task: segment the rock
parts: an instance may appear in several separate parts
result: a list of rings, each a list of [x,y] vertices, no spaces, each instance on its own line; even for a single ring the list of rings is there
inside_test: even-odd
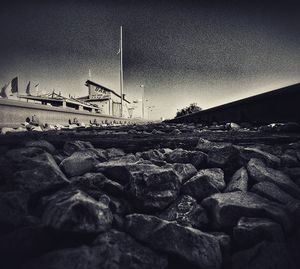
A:
[[[73,154],[75,152],[88,149],[94,149],[93,145],[89,142],[85,141],[69,141],[64,144],[63,149],[64,153],[69,156]]]
[[[242,127],[238,124],[233,122],[229,123],[228,123],[225,125],[227,129],[228,128],[230,130],[238,130]]]
[[[130,171],[130,181],[128,187],[128,192],[134,200],[136,207],[147,210],[155,210],[159,209],[161,210],[165,208],[177,198],[179,192],[180,186],[180,179],[178,175],[171,169],[161,168],[153,166],[155,167],[149,167],[146,169],[141,168],[141,169],[134,171]]]
[[[1,232],[5,231],[7,229],[11,230],[10,229],[21,226],[23,224],[25,217],[28,213],[28,206],[27,206],[29,198],[28,194],[25,193],[20,191],[9,191],[11,192],[1,193],[0,196],[0,222]]]
[[[289,176],[293,181],[298,181],[296,180],[300,179],[300,167],[287,167],[283,169],[283,172]]]
[[[239,151],[236,147],[232,145],[227,145],[229,146],[224,146],[219,148],[215,148],[209,151],[208,156],[208,165],[211,167],[215,167],[222,168],[225,173],[232,173],[241,167],[242,165],[239,155]]]
[[[259,195],[272,201],[277,202],[282,204],[286,204],[295,199],[292,196],[285,192],[272,182],[263,181],[256,184],[251,188],[251,191]]]
[[[167,164],[163,167],[167,168],[171,168],[174,169],[177,174],[179,175],[180,179],[180,180],[183,184],[185,182],[197,173],[197,171],[195,167],[191,164],[173,163],[175,164]]]
[[[234,240],[238,245],[239,247],[244,248],[248,248],[255,245],[260,242],[265,241],[280,242],[284,242],[284,236],[283,231],[280,225],[268,219],[256,218],[250,218],[242,217],[234,228],[233,231],[233,236]]]
[[[224,264],[229,263],[231,259],[231,240],[230,236],[225,233],[221,232],[211,232],[208,234],[211,234],[217,238],[218,239],[222,254],[223,265]]]
[[[179,129],[175,128],[177,129],[173,129],[170,133],[172,135],[180,135],[182,133]]]
[[[43,132],[43,128],[42,130],[41,126],[34,126],[31,130],[31,131],[38,132]]]
[[[280,158],[283,166],[288,167],[299,167],[299,162],[296,155],[293,155],[285,153],[286,154],[283,154]]]
[[[136,153],[136,155],[138,158],[142,158],[146,160],[164,160],[164,154],[158,150],[156,149],[152,150],[152,149],[150,150]]]
[[[106,149],[106,154],[108,158],[109,159],[121,157],[125,156],[125,154],[123,150],[122,149],[114,148],[108,148],[110,149]]]
[[[73,154],[62,161],[59,166],[62,170],[68,177],[79,176],[84,174],[84,173],[92,171],[95,166],[98,162],[105,161],[107,161],[105,157],[92,150],[84,150],[82,151],[74,152]]]
[[[217,193],[221,191],[225,188],[224,175],[222,169],[218,168],[209,168],[211,169],[206,169],[200,170],[197,174],[187,181],[182,185],[182,192],[191,196],[195,198],[199,201],[200,201],[209,196],[215,193]]]
[[[119,196],[123,195],[124,189],[124,187],[117,182],[111,180],[106,177],[101,173],[86,173],[85,175],[70,178],[70,180],[73,186],[75,186],[88,194],[89,194],[90,191],[103,191],[112,195]]]
[[[40,155],[44,154],[44,150],[40,148],[32,147],[28,147],[30,148],[20,148],[8,150],[5,155],[9,161],[14,163],[15,168],[20,169],[28,168],[28,166],[32,166],[35,165],[35,161],[39,159]]]
[[[28,131],[24,128],[20,128],[16,129],[8,127],[4,127],[2,128],[1,129],[1,134],[13,133],[20,132],[25,132]]]
[[[234,173],[224,192],[245,191],[243,192],[246,192],[248,188],[248,175],[247,170],[243,167],[242,167]]]
[[[48,153],[46,153],[40,149],[38,152],[36,148],[27,148],[33,154],[28,154],[28,150],[24,155],[21,154],[12,158],[16,167],[23,170],[15,172],[12,179],[10,183],[19,189],[27,191],[31,193],[35,193],[49,189],[53,189],[61,187],[68,184],[69,182],[65,176],[59,168],[56,163],[52,156]],[[23,149],[19,151],[17,150],[13,152],[17,153],[23,151]]]
[[[284,269],[282,268],[291,269],[296,269],[294,262],[291,257],[288,250],[284,244],[280,243],[263,242],[253,247],[253,248],[241,251],[233,255],[232,266],[233,269],[264,269],[268,268],[273,269]]]
[[[182,195],[165,210],[158,215],[159,218],[170,221],[175,221],[179,224],[185,226],[192,227],[198,229],[208,226],[208,218],[206,212],[203,207],[199,205],[195,199],[190,196],[186,195]]]
[[[210,152],[211,150],[215,150],[225,148],[229,146],[233,146],[232,145],[231,143],[215,142],[212,142],[208,140],[201,138],[199,138],[198,143],[195,149],[206,153]]]
[[[55,154],[56,150],[54,146],[47,141],[45,140],[37,140],[33,141],[30,141],[25,144],[25,147],[33,147],[40,148],[51,154]]]
[[[202,201],[202,206],[208,210],[212,217],[213,225],[217,228],[233,227],[237,224],[238,220],[242,217],[257,217],[270,218],[277,222],[281,224],[283,228],[287,231],[291,229],[291,221],[289,216],[284,207],[279,204],[273,203],[253,193],[247,192],[242,192],[238,192],[224,193],[218,193],[211,196],[207,198]]]
[[[197,151],[189,151],[179,148],[178,148],[169,153],[166,153],[165,156],[167,162],[172,163],[190,163],[192,164],[198,169],[205,166],[207,157],[203,152]]]
[[[151,133],[151,134],[156,135],[162,135],[166,133],[164,132],[159,130],[153,129]]]
[[[213,236],[196,229],[184,227],[175,223],[166,221],[153,216],[138,214],[134,214],[126,216],[126,224],[127,230],[133,237],[155,249],[167,253],[177,255],[202,268],[219,268],[222,262],[221,252],[218,240],[217,238]]]
[[[166,258],[157,254],[150,249],[142,245],[130,236],[125,233],[114,230],[110,230],[97,236],[93,243],[94,246],[98,246],[104,250],[105,250],[105,262],[101,268],[115,268],[126,269],[124,268],[133,269],[139,269],[166,268],[168,263]]]
[[[157,167],[155,165],[139,161],[136,161],[136,158],[124,158],[124,157],[117,160],[110,160],[110,161],[97,164],[94,168],[95,172],[100,172],[102,173],[110,179],[119,183],[124,186],[128,184],[130,180],[131,172],[134,171],[147,170],[152,169],[156,169]]]
[[[254,181],[259,182],[265,181],[274,183],[275,184],[282,189],[293,196],[293,197],[298,198],[300,197],[300,191],[298,187],[287,175],[280,171],[272,168],[267,167],[261,160],[257,159],[251,159],[248,164],[247,167],[250,176]]]
[[[46,205],[42,218],[43,222],[48,226],[64,231],[86,233],[96,233],[106,231],[111,227],[112,219],[112,215],[110,210],[106,204],[98,202],[81,191],[77,190],[72,190],[70,191],[60,191],[47,198]]]
[[[250,159],[255,158],[263,160],[268,166],[275,167],[280,167],[281,162],[280,158],[272,154],[265,151],[261,150],[257,148],[250,147],[244,148],[241,147],[240,150],[240,154],[242,159],[246,162],[248,162]]]

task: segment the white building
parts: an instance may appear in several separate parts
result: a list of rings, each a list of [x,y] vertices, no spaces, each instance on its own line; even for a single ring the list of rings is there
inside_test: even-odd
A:
[[[78,100],[86,102],[98,106],[102,114],[104,114],[119,117],[121,116],[121,96],[114,91],[106,87],[89,80],[87,80],[85,84],[88,88],[89,91],[87,96],[77,98]],[[129,106],[130,102],[125,99],[125,95],[123,95],[123,117],[127,118],[131,117],[130,109]]]

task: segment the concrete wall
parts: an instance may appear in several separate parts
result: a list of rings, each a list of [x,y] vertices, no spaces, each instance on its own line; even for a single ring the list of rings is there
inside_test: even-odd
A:
[[[138,120],[132,119],[123,119],[101,114],[92,114],[91,112],[83,111],[77,111],[73,109],[69,108],[59,108],[36,104],[6,99],[0,99],[0,127],[15,127],[20,126],[21,123],[24,123],[26,118],[35,115],[38,117],[41,123],[56,124],[60,124],[64,125],[68,124],[69,119],[74,120],[72,119],[77,118],[79,122],[83,122],[87,124],[92,120],[96,119],[98,123],[105,122],[105,121],[109,122],[136,123],[138,122]]]
[[[269,92],[244,99],[209,109],[185,116],[180,117],[169,121],[174,123],[189,122],[209,124],[216,122],[218,123],[235,122],[239,123],[244,122],[250,122],[260,124],[264,124],[280,122],[296,122],[300,123],[300,84],[297,84]]]

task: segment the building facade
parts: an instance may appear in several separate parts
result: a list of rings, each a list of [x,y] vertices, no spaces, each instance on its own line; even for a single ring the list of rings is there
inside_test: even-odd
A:
[[[114,91],[106,87],[92,81],[87,80],[85,85],[88,87],[88,96],[80,97],[76,99],[91,104],[98,106],[100,113],[112,116],[119,117],[121,116],[121,96]],[[130,112],[129,114],[130,108],[129,109],[130,102],[124,98],[126,97],[123,96],[123,117],[128,118],[130,117]]]

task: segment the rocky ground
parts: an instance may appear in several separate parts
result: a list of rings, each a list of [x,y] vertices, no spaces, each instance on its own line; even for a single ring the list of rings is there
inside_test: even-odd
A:
[[[227,268],[262,268],[300,268],[300,134],[298,130],[280,127],[248,128],[216,126],[208,128],[192,124],[186,125],[157,124],[151,125],[108,127],[42,132],[13,133],[0,136],[0,269],[35,269],[158,268],[200,268],[204,269]]]

